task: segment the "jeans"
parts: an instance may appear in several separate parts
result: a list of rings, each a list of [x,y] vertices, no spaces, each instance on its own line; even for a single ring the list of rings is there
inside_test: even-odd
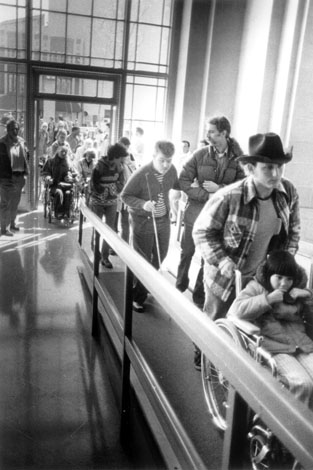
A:
[[[130,215],[133,232],[133,248],[145,258],[150,263],[157,269],[160,269],[158,257],[153,220],[151,216],[137,216],[134,214]],[[156,223],[161,263],[165,258],[168,251],[170,236],[170,221],[168,215],[155,219]],[[134,279],[133,300],[141,304],[146,300],[148,292],[144,285],[138,280],[138,279]]]

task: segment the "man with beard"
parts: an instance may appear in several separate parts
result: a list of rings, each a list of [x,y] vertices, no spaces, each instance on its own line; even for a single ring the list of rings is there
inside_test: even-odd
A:
[[[180,189],[176,170],[172,162],[172,160],[175,150],[173,143],[162,139],[161,141],[156,142],[152,162],[140,167],[130,178],[127,182],[121,194],[122,201],[128,206],[130,214],[131,224],[133,232],[133,247],[138,252],[157,269],[167,255],[170,237],[170,214],[169,193],[170,189]],[[147,296],[147,291],[144,285],[140,281],[136,279],[134,286],[133,297],[133,307],[136,312],[144,312],[144,302]]]
[[[239,145],[235,139],[230,136],[231,130],[231,126],[229,120],[224,116],[217,116],[209,119],[208,124],[207,139],[210,141],[208,145],[194,152],[192,157],[186,162],[179,176],[180,187],[186,194],[188,198],[184,216],[184,230],[181,245],[181,255],[177,273],[176,288],[183,292],[189,287],[189,278],[188,274],[192,259],[195,252],[195,245],[192,236],[192,232],[194,223],[205,204],[216,191],[221,188],[236,181],[244,178],[244,173],[240,165],[235,159],[243,153]],[[204,298],[203,275],[203,268],[201,267],[198,274],[193,294],[193,301],[199,308],[203,309]],[[200,369],[200,352],[196,349],[195,356],[195,368]]]

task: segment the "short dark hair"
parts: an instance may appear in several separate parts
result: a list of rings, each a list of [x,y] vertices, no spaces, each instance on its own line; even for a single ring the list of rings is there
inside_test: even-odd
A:
[[[163,140],[158,140],[155,145],[155,149],[158,150],[163,153],[165,157],[170,158],[174,155],[175,151],[175,149],[174,145],[171,141]]]
[[[224,116],[216,116],[208,119],[208,123],[216,126],[217,130],[220,132],[226,131],[226,137],[229,137],[231,132],[231,125],[228,119]]]
[[[20,125],[19,125],[18,121],[15,120],[15,119],[11,119],[7,121],[6,126],[7,132],[8,130],[8,129],[14,125],[17,125],[18,127],[18,129],[20,129]]]
[[[190,149],[190,142],[187,140],[182,140],[183,145],[184,144],[187,144]]]
[[[266,285],[265,287],[269,290],[272,290],[270,283],[270,278],[273,274],[277,274],[283,276],[287,276],[292,278],[295,280],[297,277],[299,268],[297,263],[293,255],[287,251],[283,250],[275,250],[269,254],[266,260],[264,267],[264,274]]]
[[[136,132],[140,134],[141,135],[143,135],[144,134],[144,130],[140,127],[136,127]]]
[[[129,146],[130,146],[131,143],[129,139],[127,138],[129,137],[124,137],[124,136],[120,138],[118,142],[122,144],[122,145]]]
[[[115,144],[110,146],[108,149],[107,155],[110,161],[111,160],[117,159],[119,158],[128,156],[128,153],[124,145],[123,145],[119,143],[115,143]]]

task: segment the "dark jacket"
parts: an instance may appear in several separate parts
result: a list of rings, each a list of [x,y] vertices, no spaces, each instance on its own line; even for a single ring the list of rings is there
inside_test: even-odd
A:
[[[303,319],[311,310],[312,306],[310,301],[296,300],[294,304],[282,303],[279,305],[280,311],[284,311],[283,318],[278,314],[277,307],[268,303],[267,298],[268,291],[265,286],[264,267],[264,262],[258,269],[254,280],[250,281],[245,288],[239,294],[233,303],[228,313],[228,316],[235,316],[239,318],[253,322],[260,328],[261,336],[263,337],[262,346],[268,351],[272,353],[293,353],[297,351],[302,351],[306,353],[313,352],[313,341],[305,334],[305,325]],[[298,275],[292,287],[305,288],[307,278],[304,270],[299,266]],[[296,305],[298,313],[293,313]]]
[[[57,187],[59,183],[69,182],[68,181],[69,178],[72,179],[75,173],[73,166],[71,166],[68,160],[59,158],[57,154],[56,156],[52,158],[47,160],[42,171],[42,176],[49,176],[53,179],[51,186],[52,188]]]
[[[124,185],[124,173],[121,165],[114,160],[111,162],[107,156],[103,156],[98,161],[92,173],[90,183],[91,191],[91,195],[94,200],[99,200],[102,205],[106,200],[109,204],[117,200],[117,196],[121,191]]]
[[[0,139],[0,179],[12,179],[12,169],[11,165],[10,152],[11,142],[8,135],[6,135]],[[24,174],[26,175],[29,173],[28,168],[28,161],[29,157],[28,150],[24,141],[22,138],[18,137],[18,140],[22,148],[24,157]]]
[[[155,170],[153,166],[153,162],[141,167],[135,171],[127,182],[121,194],[122,201],[128,206],[130,213],[147,217],[151,214],[143,209],[145,202],[150,200],[157,201],[159,192],[163,192],[165,204],[169,213],[170,209],[169,198],[169,193],[170,189],[180,189],[176,169],[173,164],[164,176],[162,187],[155,176]],[[149,193],[148,184],[149,183],[151,198]]]
[[[213,146],[209,145],[194,152],[192,156],[184,165],[179,177],[180,187],[187,194],[188,199],[185,211],[185,223],[193,225],[202,208],[212,194],[208,193],[202,186],[205,181],[213,181],[221,187],[235,182],[244,178],[244,173],[240,165],[235,158],[243,154],[239,145],[234,138],[229,138],[228,143],[228,164],[224,171],[219,174],[217,172],[218,165]],[[191,187],[195,179],[199,182],[199,187]]]

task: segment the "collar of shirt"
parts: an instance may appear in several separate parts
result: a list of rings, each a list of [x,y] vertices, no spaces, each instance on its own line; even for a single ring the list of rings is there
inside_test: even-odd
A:
[[[244,188],[244,203],[246,204],[250,203],[253,198],[257,198],[256,187],[255,189],[254,181],[252,176],[248,176],[245,181]],[[280,182],[278,186],[272,191],[276,190],[283,193],[287,195],[286,191],[282,183]]]

